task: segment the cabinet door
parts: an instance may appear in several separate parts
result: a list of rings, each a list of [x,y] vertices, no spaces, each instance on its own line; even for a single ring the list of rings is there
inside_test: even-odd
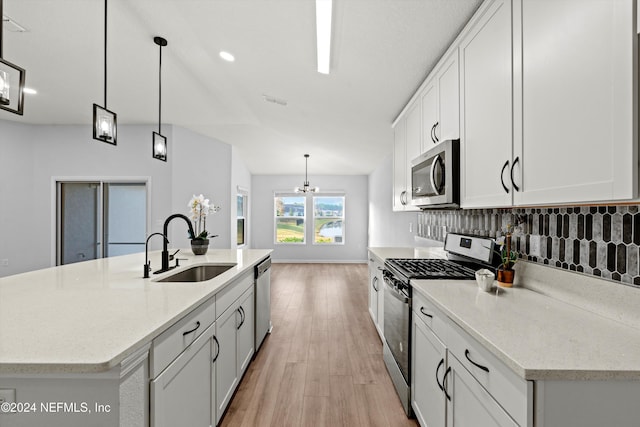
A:
[[[633,66],[637,59],[637,35],[635,29],[634,1],[563,0],[558,2],[523,0],[521,29],[513,32],[516,37],[521,37],[522,53],[521,90],[513,95],[522,97],[522,133],[516,132],[515,156],[520,162],[516,166],[521,192],[514,193],[515,204],[563,203],[628,199],[636,196],[637,172],[637,138],[634,134],[634,123],[637,119],[637,71]]]
[[[213,398],[212,394],[214,377],[214,368],[212,362],[211,334],[203,335],[183,351],[158,377],[151,381],[151,427],[172,427],[182,425],[197,427],[210,427],[212,423],[212,410]],[[214,326],[208,328],[213,332]]]
[[[475,16],[476,20],[462,40],[459,48],[461,77],[461,145],[462,195],[461,206],[466,207],[482,207],[511,205],[512,201],[509,175],[512,156],[512,71],[511,0],[496,0],[485,2],[480,13]]]
[[[445,379],[445,388],[450,398],[447,402],[447,427],[469,427],[486,426],[509,427],[518,427],[517,423],[511,418],[493,398],[458,361],[454,356],[449,355],[449,369]]]
[[[439,121],[438,116],[438,101],[437,96],[438,92],[436,86],[436,81],[432,79],[432,82],[428,83],[425,88],[422,97],[422,120],[423,136],[422,153],[438,142]]]
[[[423,321],[413,315],[413,339],[412,358],[413,362],[412,375],[412,406],[421,426],[425,427],[444,426],[446,405],[445,398],[441,383],[443,377],[446,370],[446,347],[426,325]]]
[[[380,285],[379,280],[376,274],[376,264],[373,259],[370,259],[369,266],[369,313],[374,323],[378,328],[378,302]]]
[[[378,318],[377,329],[380,337],[383,341],[384,339],[384,285],[382,273],[382,264],[376,264],[376,275],[377,279],[376,286],[378,288],[377,309],[377,320]]]
[[[459,71],[458,50],[454,50],[444,61],[440,70],[437,75],[439,118],[438,124],[435,128],[436,137],[441,140],[459,139],[460,131],[460,115],[459,111],[460,107],[459,90]]]
[[[238,312],[240,319],[237,329],[238,338],[237,339],[238,349],[237,356],[238,378],[240,378],[248,366],[253,356],[255,339],[254,332],[254,293],[252,288],[241,297],[241,301],[238,308]]]
[[[406,126],[406,160],[405,165],[406,181],[406,198],[407,198],[405,210],[420,210],[411,204],[411,161],[421,154],[422,142],[422,124],[421,103],[417,101],[407,113]]]
[[[232,396],[238,382],[237,370],[237,334],[236,330],[239,323],[239,316],[237,310],[237,304],[232,304],[216,321],[216,335],[219,346],[219,351],[216,363],[216,425],[221,417]]]
[[[407,164],[406,159],[406,119],[403,118],[397,122],[394,128],[393,170],[393,211],[404,211],[407,202],[406,173]]]

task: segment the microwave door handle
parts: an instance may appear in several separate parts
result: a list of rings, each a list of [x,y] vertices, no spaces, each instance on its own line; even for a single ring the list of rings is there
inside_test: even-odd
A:
[[[430,176],[430,180],[432,188],[436,195],[440,195],[441,193],[441,187],[438,187],[435,182],[435,170],[437,165],[439,161],[441,161],[440,155],[436,155],[432,163],[431,167]]]

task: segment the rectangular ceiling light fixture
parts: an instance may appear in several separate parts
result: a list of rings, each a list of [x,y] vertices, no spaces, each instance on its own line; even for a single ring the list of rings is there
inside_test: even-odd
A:
[[[329,74],[330,70],[331,37],[332,15],[332,0],[316,0],[316,18],[317,40],[317,69],[319,73],[325,74]]]

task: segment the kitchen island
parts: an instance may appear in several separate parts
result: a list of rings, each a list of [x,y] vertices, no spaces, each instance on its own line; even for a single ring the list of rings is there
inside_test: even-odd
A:
[[[0,400],[11,404],[0,408],[0,425],[5,426],[76,426],[124,426],[147,425],[149,420],[149,381],[178,356],[178,351],[169,350],[168,355],[154,358],[154,353],[167,352],[163,345],[173,337],[162,335],[173,331],[174,327],[201,328],[195,333],[179,334],[181,350],[189,347],[214,326],[206,324],[205,319],[215,320],[241,296],[231,287],[241,281],[243,291],[252,292],[253,268],[270,254],[271,250],[210,250],[205,256],[193,256],[190,250],[183,249],[175,256],[181,259],[181,267],[143,280],[144,253],[96,260],[40,270],[0,279]],[[191,266],[209,263],[236,265],[215,278],[200,282],[157,282]],[[160,268],[160,251],[149,255],[153,270]],[[194,312],[203,317],[187,319]]]

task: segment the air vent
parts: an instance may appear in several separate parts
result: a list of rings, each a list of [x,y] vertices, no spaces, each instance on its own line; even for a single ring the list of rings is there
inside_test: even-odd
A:
[[[286,106],[288,101],[281,99],[268,95],[264,94],[263,97],[265,101],[283,106]]]
[[[29,32],[29,30],[23,26],[18,23],[7,15],[3,15],[2,17],[3,21],[3,29],[8,31],[11,32],[20,33],[25,32]]]

